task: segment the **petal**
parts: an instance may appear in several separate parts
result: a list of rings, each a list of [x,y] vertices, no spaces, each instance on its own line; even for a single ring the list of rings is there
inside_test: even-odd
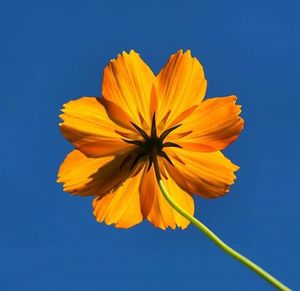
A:
[[[173,120],[177,119],[179,123],[185,116],[184,112],[188,112],[192,110],[194,106],[199,104],[204,97],[207,84],[202,66],[196,58],[192,58],[190,51],[184,52],[181,50],[175,54],[171,55],[170,59],[157,76],[152,92],[151,100],[152,107],[156,106],[158,122],[164,119],[164,118],[168,113],[169,116],[166,122],[166,127],[170,126]]]
[[[240,168],[235,165],[220,152],[221,151],[206,153],[196,153],[183,149],[169,148],[165,150],[171,159],[174,165],[173,167],[169,163],[164,162],[167,171],[179,186],[184,190],[191,194],[197,194],[206,198],[213,198],[221,196],[228,192],[230,185],[234,184],[235,177],[234,172]]]
[[[123,185],[119,187],[114,191],[107,194],[101,197],[96,197],[93,201],[93,213],[95,217],[98,222],[104,222],[109,225],[114,224],[119,228],[128,228],[140,223],[143,219],[141,212],[140,202],[139,187],[142,172],[137,174],[137,175],[126,180]]]
[[[210,98],[201,103],[193,113],[182,122],[183,123],[178,129],[178,133],[171,133],[168,138],[171,140],[177,139],[179,132],[186,132],[190,130],[191,133],[178,140],[175,142],[184,148],[192,151],[211,152],[217,151],[223,149],[236,140],[243,128],[244,121],[239,115],[241,111],[241,107],[235,104],[237,98],[234,96],[227,96],[229,97],[215,98]]]
[[[87,158],[83,153],[77,150],[73,150],[72,152],[68,154],[63,162],[60,167],[58,174],[58,178],[57,182],[63,183],[63,190],[70,193],[80,195],[94,195],[88,191],[91,188],[86,186],[95,182],[93,176],[98,170],[109,162],[114,159],[111,157],[107,157],[96,159],[91,158]]]
[[[98,98],[99,102],[103,105],[106,111],[106,112],[110,119],[120,126],[129,130],[134,131],[134,128],[131,123],[131,118],[123,109],[113,102],[110,101],[104,98]]]
[[[131,169],[132,162],[135,156],[134,152],[128,152],[115,157],[91,158],[86,157],[83,153],[78,150],[74,150],[66,157],[59,170],[57,182],[65,184],[63,186],[64,191],[83,196],[103,195],[120,186],[127,178],[136,174],[140,169],[140,164]]]
[[[116,133],[116,130],[124,130],[109,119],[104,108],[95,97],[83,97],[73,101],[64,104],[63,113],[59,116],[63,121],[60,125],[61,131],[66,138],[87,155],[95,157],[100,157],[120,154],[133,147],[122,140],[120,135]],[[99,145],[98,149],[95,145]]]
[[[152,166],[148,172],[146,166],[145,168],[140,186],[141,204],[142,212],[144,217],[146,218],[155,226],[162,229],[167,229],[165,228],[170,227],[175,230],[176,226],[185,229],[189,225],[189,221],[186,219],[174,209],[172,207],[167,201],[164,197],[159,188],[156,180],[154,170]],[[175,183],[170,176],[165,177],[167,178],[162,177],[163,181],[171,196],[177,204],[187,211],[193,216],[194,210],[194,203],[193,198],[179,187]]]
[[[100,141],[87,143],[82,145],[78,147],[78,151],[79,150],[84,153],[87,157],[99,158],[101,157],[118,155],[124,153],[124,152],[135,148],[135,146],[124,142],[125,141],[113,140],[104,140],[104,139]]]
[[[150,95],[153,82],[155,78],[154,74],[141,58],[139,54],[131,50],[129,54],[124,52],[115,59],[110,61],[104,70],[102,86],[102,93],[106,100],[108,100],[114,103],[130,115],[132,121],[140,126],[142,125],[139,117],[139,113],[143,116],[146,122],[150,126]]]

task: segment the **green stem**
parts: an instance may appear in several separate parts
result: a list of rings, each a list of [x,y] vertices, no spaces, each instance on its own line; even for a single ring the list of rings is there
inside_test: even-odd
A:
[[[161,191],[165,198],[172,207],[183,216],[188,220],[201,231],[220,248],[225,252],[246,266],[251,269],[279,290],[288,291],[292,289],[290,289],[263,269],[230,247],[226,244],[208,228],[201,222],[193,216],[176,204],[168,192],[161,178],[158,166],[157,158],[154,158],[153,162],[157,181],[159,185]]]

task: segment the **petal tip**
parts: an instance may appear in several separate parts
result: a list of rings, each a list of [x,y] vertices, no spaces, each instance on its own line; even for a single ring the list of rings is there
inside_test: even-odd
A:
[[[187,52],[183,53],[189,56],[192,57],[191,52],[191,50],[189,49],[185,51]]]
[[[127,57],[125,56],[129,55],[126,51],[122,51],[122,53],[117,55],[119,56],[117,57]]]
[[[179,49],[174,55],[182,55],[183,53],[183,49]]]
[[[133,49],[131,49],[129,53],[129,55],[140,55]]]

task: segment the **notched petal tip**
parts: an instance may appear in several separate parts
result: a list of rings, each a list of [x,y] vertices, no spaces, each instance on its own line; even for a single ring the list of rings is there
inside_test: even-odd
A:
[[[179,116],[183,118],[187,116],[181,114],[189,109],[189,108],[200,104],[205,95],[206,89],[206,82],[203,68],[197,59],[192,57],[189,49],[185,53],[182,49],[177,51],[177,53],[171,55],[166,64],[159,73],[154,83],[155,90],[153,90],[157,98],[157,115],[159,123],[163,118],[171,107],[172,111],[165,126],[165,128],[175,124],[174,119]]]
[[[186,54],[190,57],[192,57],[191,52],[191,50],[189,49],[187,50],[186,50],[185,54]]]
[[[141,176],[141,172],[133,177],[129,178],[121,185],[112,191],[102,196],[96,197],[93,202],[93,213],[97,222],[104,222],[108,225],[113,225],[118,228],[124,228],[126,229],[131,227],[142,222],[143,218],[140,207],[139,191],[139,187]]]
[[[230,187],[234,182],[236,178],[234,173],[240,168],[234,164],[220,152],[202,153],[193,154],[192,152],[185,150],[180,150],[180,158],[184,161],[185,164],[180,163],[177,158],[173,155],[179,153],[178,148],[169,148],[168,153],[172,159],[175,167],[171,167],[168,163],[164,162],[164,164],[168,172],[178,185],[188,193],[192,194],[196,194],[205,198],[215,198],[223,196],[229,191]]]
[[[131,49],[129,53],[130,54],[132,54],[141,55],[133,49]]]
[[[122,51],[122,53],[117,55],[117,58],[121,58],[134,57],[140,57],[140,54],[133,49],[130,49],[129,52],[125,51],[126,50]]]
[[[139,124],[138,111],[142,114],[146,122],[150,123],[148,119],[150,97],[152,86],[155,76],[149,67],[140,56],[137,52],[131,49],[129,53],[124,51],[120,54],[119,54],[114,62],[110,62],[104,69],[102,81],[102,94],[104,98],[113,102],[129,114],[132,120],[137,124]]]
[[[231,95],[232,99],[236,102],[237,100],[237,96],[235,95]]]

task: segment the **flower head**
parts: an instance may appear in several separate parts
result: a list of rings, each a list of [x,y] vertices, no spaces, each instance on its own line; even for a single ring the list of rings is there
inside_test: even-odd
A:
[[[156,77],[136,52],[124,53],[109,62],[104,71],[102,86],[102,97],[83,97],[65,104],[60,116],[63,121],[59,126],[66,139],[73,143],[76,148],[66,157],[59,170],[58,182],[63,183],[64,191],[83,196],[94,196],[93,211],[97,221],[113,224],[117,227],[127,228],[137,224],[146,218],[158,228],[177,227],[186,228],[190,222],[171,207],[161,193],[156,182],[153,161],[157,159],[160,174],[174,201],[192,215],[194,211],[193,193],[209,199],[221,196],[228,192],[235,179],[234,172],[239,168],[220,152],[236,139],[243,127],[243,121],[239,116],[241,107],[235,104],[236,96],[204,99],[207,84],[201,64],[187,52],[181,50],[172,56]]]

